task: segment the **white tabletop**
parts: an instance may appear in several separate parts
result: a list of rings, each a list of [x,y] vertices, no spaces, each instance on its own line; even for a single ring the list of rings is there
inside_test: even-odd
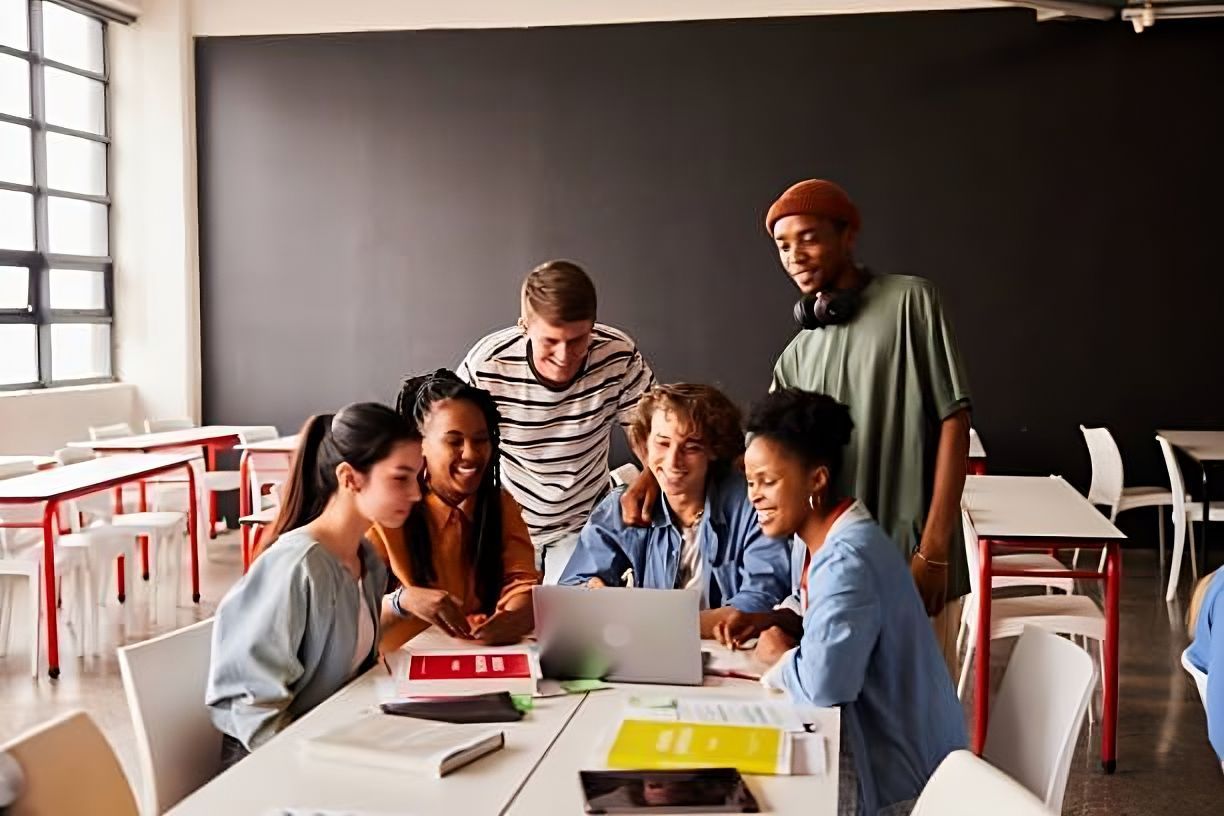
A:
[[[197,815],[262,816],[278,808],[290,807],[461,816],[501,813],[581,703],[582,695],[535,699],[534,710],[520,722],[489,725],[505,731],[505,748],[439,779],[420,775],[340,763],[323,764],[300,756],[302,741],[377,709],[381,687],[388,674],[380,664],[300,719],[255,752],[168,811],[176,816]],[[466,645],[425,632],[411,643],[415,648],[421,641],[442,648]]]
[[[69,447],[85,448],[97,451],[149,451],[161,448],[170,448],[200,446],[205,442],[239,437],[239,435],[260,426],[243,426],[209,425],[193,428],[135,435],[131,436],[69,443]]]
[[[192,462],[197,455],[185,454],[127,454],[104,457],[48,469],[23,476],[0,480],[0,502],[40,502],[110,484],[133,480],[145,475]]]
[[[1224,461],[1224,431],[1193,431],[1159,430],[1159,435],[1163,436],[1170,444],[1182,450],[1196,460],[1200,462],[1211,462]]]
[[[973,459],[986,459],[986,452],[979,436],[975,429],[971,428],[969,432],[970,436],[969,443],[968,458]]]
[[[975,529],[982,538],[1013,539],[1081,539],[1095,541],[1125,539],[1124,535],[1082,495],[1060,477],[1000,476],[967,476],[961,504],[968,513]]]
[[[58,462],[54,457],[31,455],[0,455],[0,465],[28,462],[33,467],[39,470],[55,466]]]
[[[706,677],[706,684],[699,688],[617,684],[615,689],[590,693],[550,751],[515,799],[507,813],[519,816],[550,816],[554,814],[582,814],[584,801],[579,780],[579,770],[605,769],[603,753],[621,719],[627,697],[631,694],[724,697],[762,699],[773,695],[754,681]],[[745,778],[763,813],[806,814],[813,816],[834,816],[837,812],[840,712],[836,709],[821,709],[818,727],[827,737],[828,768],[824,776],[778,776],[750,775]]]
[[[236,449],[249,451],[255,453],[292,453],[297,449],[298,435],[290,435],[271,440],[256,442],[246,445],[237,445]]]

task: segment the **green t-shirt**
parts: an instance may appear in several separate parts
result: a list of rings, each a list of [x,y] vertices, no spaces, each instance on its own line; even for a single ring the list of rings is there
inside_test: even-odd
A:
[[[779,358],[773,372],[773,387],[791,387],[828,394],[849,407],[855,427],[846,450],[838,491],[863,501],[908,559],[919,544],[931,498],[941,421],[971,404],[964,366],[934,285],[924,279],[907,275],[874,276],[864,291],[859,313],[848,323],[798,333]],[[950,597],[958,597],[968,591],[960,526],[956,524],[949,558],[952,563]]]

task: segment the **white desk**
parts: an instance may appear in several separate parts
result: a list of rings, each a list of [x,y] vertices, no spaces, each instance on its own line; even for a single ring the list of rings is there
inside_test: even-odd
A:
[[[1053,575],[1104,582],[1106,633],[1103,649],[1103,710],[1101,758],[1105,772],[1112,773],[1116,766],[1116,733],[1118,714],[1119,603],[1122,560],[1119,545],[1125,536],[1083,496],[1060,477],[968,476],[961,502],[979,539],[979,587],[992,587],[994,576]],[[1011,547],[1059,550],[1086,547],[1104,547],[1107,556],[1104,574],[1095,570],[1035,571],[994,568],[991,559],[996,550],[1004,551]],[[990,634],[991,592],[982,592],[978,606],[978,641],[976,646],[973,749],[980,755],[987,732],[989,701]]]
[[[534,710],[520,722],[489,725],[505,731],[505,748],[439,779],[419,775],[339,763],[323,763],[301,757],[302,741],[378,708],[380,682],[388,676],[380,664],[300,719],[256,751],[168,811],[175,816],[262,816],[277,807],[323,808],[453,816],[481,816],[502,812],[582,702],[581,694],[535,700]],[[446,649],[460,644],[427,631],[411,643],[417,649],[420,641]]]
[[[168,449],[204,447],[211,450],[215,448],[228,449],[239,443],[241,435],[257,426],[238,426],[210,425],[199,427],[105,439],[69,443],[69,447],[86,448],[101,453],[146,453]]]
[[[48,632],[47,647],[49,674],[53,679],[59,677],[59,666],[54,541],[58,531],[56,522],[59,504],[65,501],[178,469],[187,470],[189,491],[188,518],[189,522],[193,600],[199,602],[198,540],[196,520],[197,512],[194,471],[191,464],[197,457],[192,454],[162,454],[152,455],[128,454],[100,458],[40,471],[29,475],[0,480],[0,505],[45,503],[42,522],[36,525],[11,523],[7,526],[33,526],[42,528],[44,539],[44,588],[46,595],[45,611]]]
[[[56,459],[53,457],[29,455],[0,455],[0,465],[5,465],[19,463],[29,463],[35,470],[42,470],[54,467],[58,464]]]
[[[770,694],[758,682],[706,677],[706,684],[699,688],[617,684],[616,690],[590,692],[569,724],[514,800],[507,812],[513,816],[551,816],[555,814],[582,814],[584,803],[578,771],[603,769],[607,766],[600,755],[621,719],[627,697],[633,694],[654,694],[697,695],[762,699]],[[836,709],[823,709],[819,727],[826,737],[828,765],[825,776],[781,776],[745,775],[747,784],[757,799],[763,813],[804,814],[811,816],[833,816],[837,813],[840,712]]]
[[[710,678],[703,687],[671,687],[618,684],[616,690],[536,699],[534,710],[519,723],[492,725],[506,733],[506,747],[441,779],[337,763],[329,765],[301,757],[301,741],[376,709],[381,685],[388,677],[378,665],[168,812],[174,816],[261,816],[276,807],[329,808],[453,816],[482,816],[510,812],[518,814],[581,814],[582,806],[577,770],[598,767],[595,744],[617,721],[628,691],[761,698],[769,694],[754,681]],[[767,813],[836,814],[840,713],[829,709],[820,724],[827,737],[829,774],[823,777],[749,777],[749,784]],[[472,646],[428,631],[409,642],[407,650],[422,651]],[[722,668],[742,668],[743,654],[716,654],[714,664]],[[707,641],[702,648],[726,652]]]
[[[258,486],[252,483],[251,468],[257,466],[262,470],[264,465],[258,463],[267,461],[273,469],[287,471],[298,443],[298,435],[290,435],[236,447],[242,451],[239,465],[240,479],[239,499],[240,507],[241,545],[244,573],[249,569],[251,558],[251,549],[258,542],[251,539],[251,525],[242,521],[255,515]]]

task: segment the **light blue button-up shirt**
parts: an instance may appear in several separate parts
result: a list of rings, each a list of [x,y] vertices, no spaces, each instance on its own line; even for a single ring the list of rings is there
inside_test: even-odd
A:
[[[1190,663],[1207,675],[1207,689],[1205,705],[1207,715],[1209,740],[1219,759],[1224,763],[1224,572],[1217,572],[1212,578],[1203,599],[1195,627],[1194,639],[1189,648],[1188,656]]]
[[[711,478],[707,486],[705,508],[698,531],[703,567],[707,579],[703,590],[710,609],[730,605],[742,611],[767,611],[789,594],[789,543],[763,535],[749,499],[743,475],[733,470],[722,476]],[[580,585],[597,576],[608,586],[622,586],[625,571],[632,570],[636,587],[675,589],[683,537],[673,522],[671,512],[662,494],[654,507],[649,527],[631,527],[622,521],[619,489],[601,501],[589,518],[559,583],[565,585]]]
[[[859,781],[860,813],[874,814],[881,808],[917,797],[942,758],[968,743],[963,713],[909,569],[891,539],[857,501],[832,527],[822,547],[812,556],[807,575],[807,596],[802,640],[763,677],[764,684],[787,690],[793,700],[819,706],[840,706]]]

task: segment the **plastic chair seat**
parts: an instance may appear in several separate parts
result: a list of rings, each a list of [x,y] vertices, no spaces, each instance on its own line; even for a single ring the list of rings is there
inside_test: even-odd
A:
[[[1117,506],[1117,512],[1143,507],[1173,505],[1173,493],[1167,488],[1152,486],[1139,486],[1137,487],[1124,487]]]
[[[1067,570],[1066,566],[1055,557],[1042,553],[1022,553],[1017,554],[993,556],[992,563],[994,568],[1012,570]],[[992,586],[996,589],[1006,587],[1035,586],[1047,586],[1058,589],[1068,594],[1074,592],[1074,579],[1061,577],[1015,576],[992,576]]]

